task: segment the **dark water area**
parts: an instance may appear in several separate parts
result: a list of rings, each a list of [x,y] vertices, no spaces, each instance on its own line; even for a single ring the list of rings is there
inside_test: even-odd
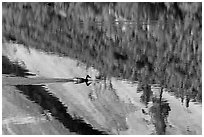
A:
[[[74,132],[81,135],[104,135],[108,133],[105,133],[105,132],[94,129],[93,128],[90,124],[86,124],[82,119],[76,118],[77,119],[73,118],[72,117],[68,112],[67,114],[68,109],[63,103],[59,101],[59,99],[54,96],[45,88],[43,87],[46,85],[40,85],[42,86],[36,85],[16,85],[17,89],[21,91],[22,94],[26,95],[27,98],[32,101],[36,103],[42,107],[44,111],[45,110],[48,110],[54,118],[58,119],[64,126],[70,130],[70,132]]]
[[[36,75],[31,73],[27,70],[18,64],[21,64],[18,62],[12,62],[7,58],[9,57],[3,56],[2,57],[2,74],[10,74],[12,76],[18,76],[22,77],[31,76],[36,76]]]

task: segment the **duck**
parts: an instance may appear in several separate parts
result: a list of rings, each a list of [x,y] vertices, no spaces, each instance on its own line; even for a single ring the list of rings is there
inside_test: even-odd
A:
[[[77,77],[73,78],[74,83],[77,84],[84,83],[84,82],[88,85],[90,85],[90,83],[87,83],[91,80],[87,78],[92,78],[88,75],[87,74],[86,78],[81,78]]]

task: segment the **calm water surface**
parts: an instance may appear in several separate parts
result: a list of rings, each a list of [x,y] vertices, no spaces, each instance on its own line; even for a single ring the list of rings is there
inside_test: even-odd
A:
[[[110,78],[101,81],[93,82],[87,87],[85,83],[79,84],[75,84],[72,82],[65,82],[47,83],[35,85],[17,85],[16,88],[31,101],[41,107],[46,113],[48,119],[52,118],[56,119],[72,132],[79,134],[201,134],[202,128],[202,107],[200,103],[193,102],[188,99],[188,97],[181,99],[174,96],[173,92],[168,91],[165,89],[161,93],[161,88],[156,85],[151,85],[144,87],[141,89],[138,82],[132,82],[124,80],[119,80],[115,78]],[[25,48],[24,46],[15,44],[3,44],[2,50],[3,54],[2,62],[3,74],[7,74],[11,76],[17,76],[35,78],[48,78],[46,79],[62,78],[85,77],[88,73],[93,79],[100,73],[93,68],[87,68],[81,63],[76,60],[73,60],[67,57],[63,57],[53,54],[49,54],[30,48]]]

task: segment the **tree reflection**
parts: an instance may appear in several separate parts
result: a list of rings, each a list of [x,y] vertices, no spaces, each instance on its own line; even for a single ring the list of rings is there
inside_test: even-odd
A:
[[[146,84],[147,85],[142,86],[143,94],[141,96],[141,100],[144,104],[145,103],[146,108],[148,104],[148,103],[151,99],[152,95],[152,93],[150,85]]]
[[[116,91],[116,89],[114,89],[112,83],[110,79],[106,79],[94,84],[93,89],[89,95],[89,97],[93,105],[95,106],[96,110],[100,112],[104,118],[105,119],[106,127],[112,131],[117,134],[120,134],[120,131],[125,131],[129,128],[126,121],[127,114],[136,110],[136,107],[131,105],[131,104],[121,101]]]
[[[189,95],[186,95],[186,108],[188,108],[189,107],[190,97]]]
[[[167,101],[162,99],[163,87],[160,92],[160,94],[159,98],[157,97],[153,97],[152,99],[153,105],[150,109],[150,114],[153,121],[153,123],[155,126],[157,134],[161,135],[165,134],[166,130],[167,117],[168,117],[170,109],[171,110],[168,102]]]

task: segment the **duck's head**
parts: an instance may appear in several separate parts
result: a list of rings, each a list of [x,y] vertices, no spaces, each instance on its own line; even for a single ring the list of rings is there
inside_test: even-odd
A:
[[[87,78],[91,78],[88,74],[86,77],[87,80]]]

